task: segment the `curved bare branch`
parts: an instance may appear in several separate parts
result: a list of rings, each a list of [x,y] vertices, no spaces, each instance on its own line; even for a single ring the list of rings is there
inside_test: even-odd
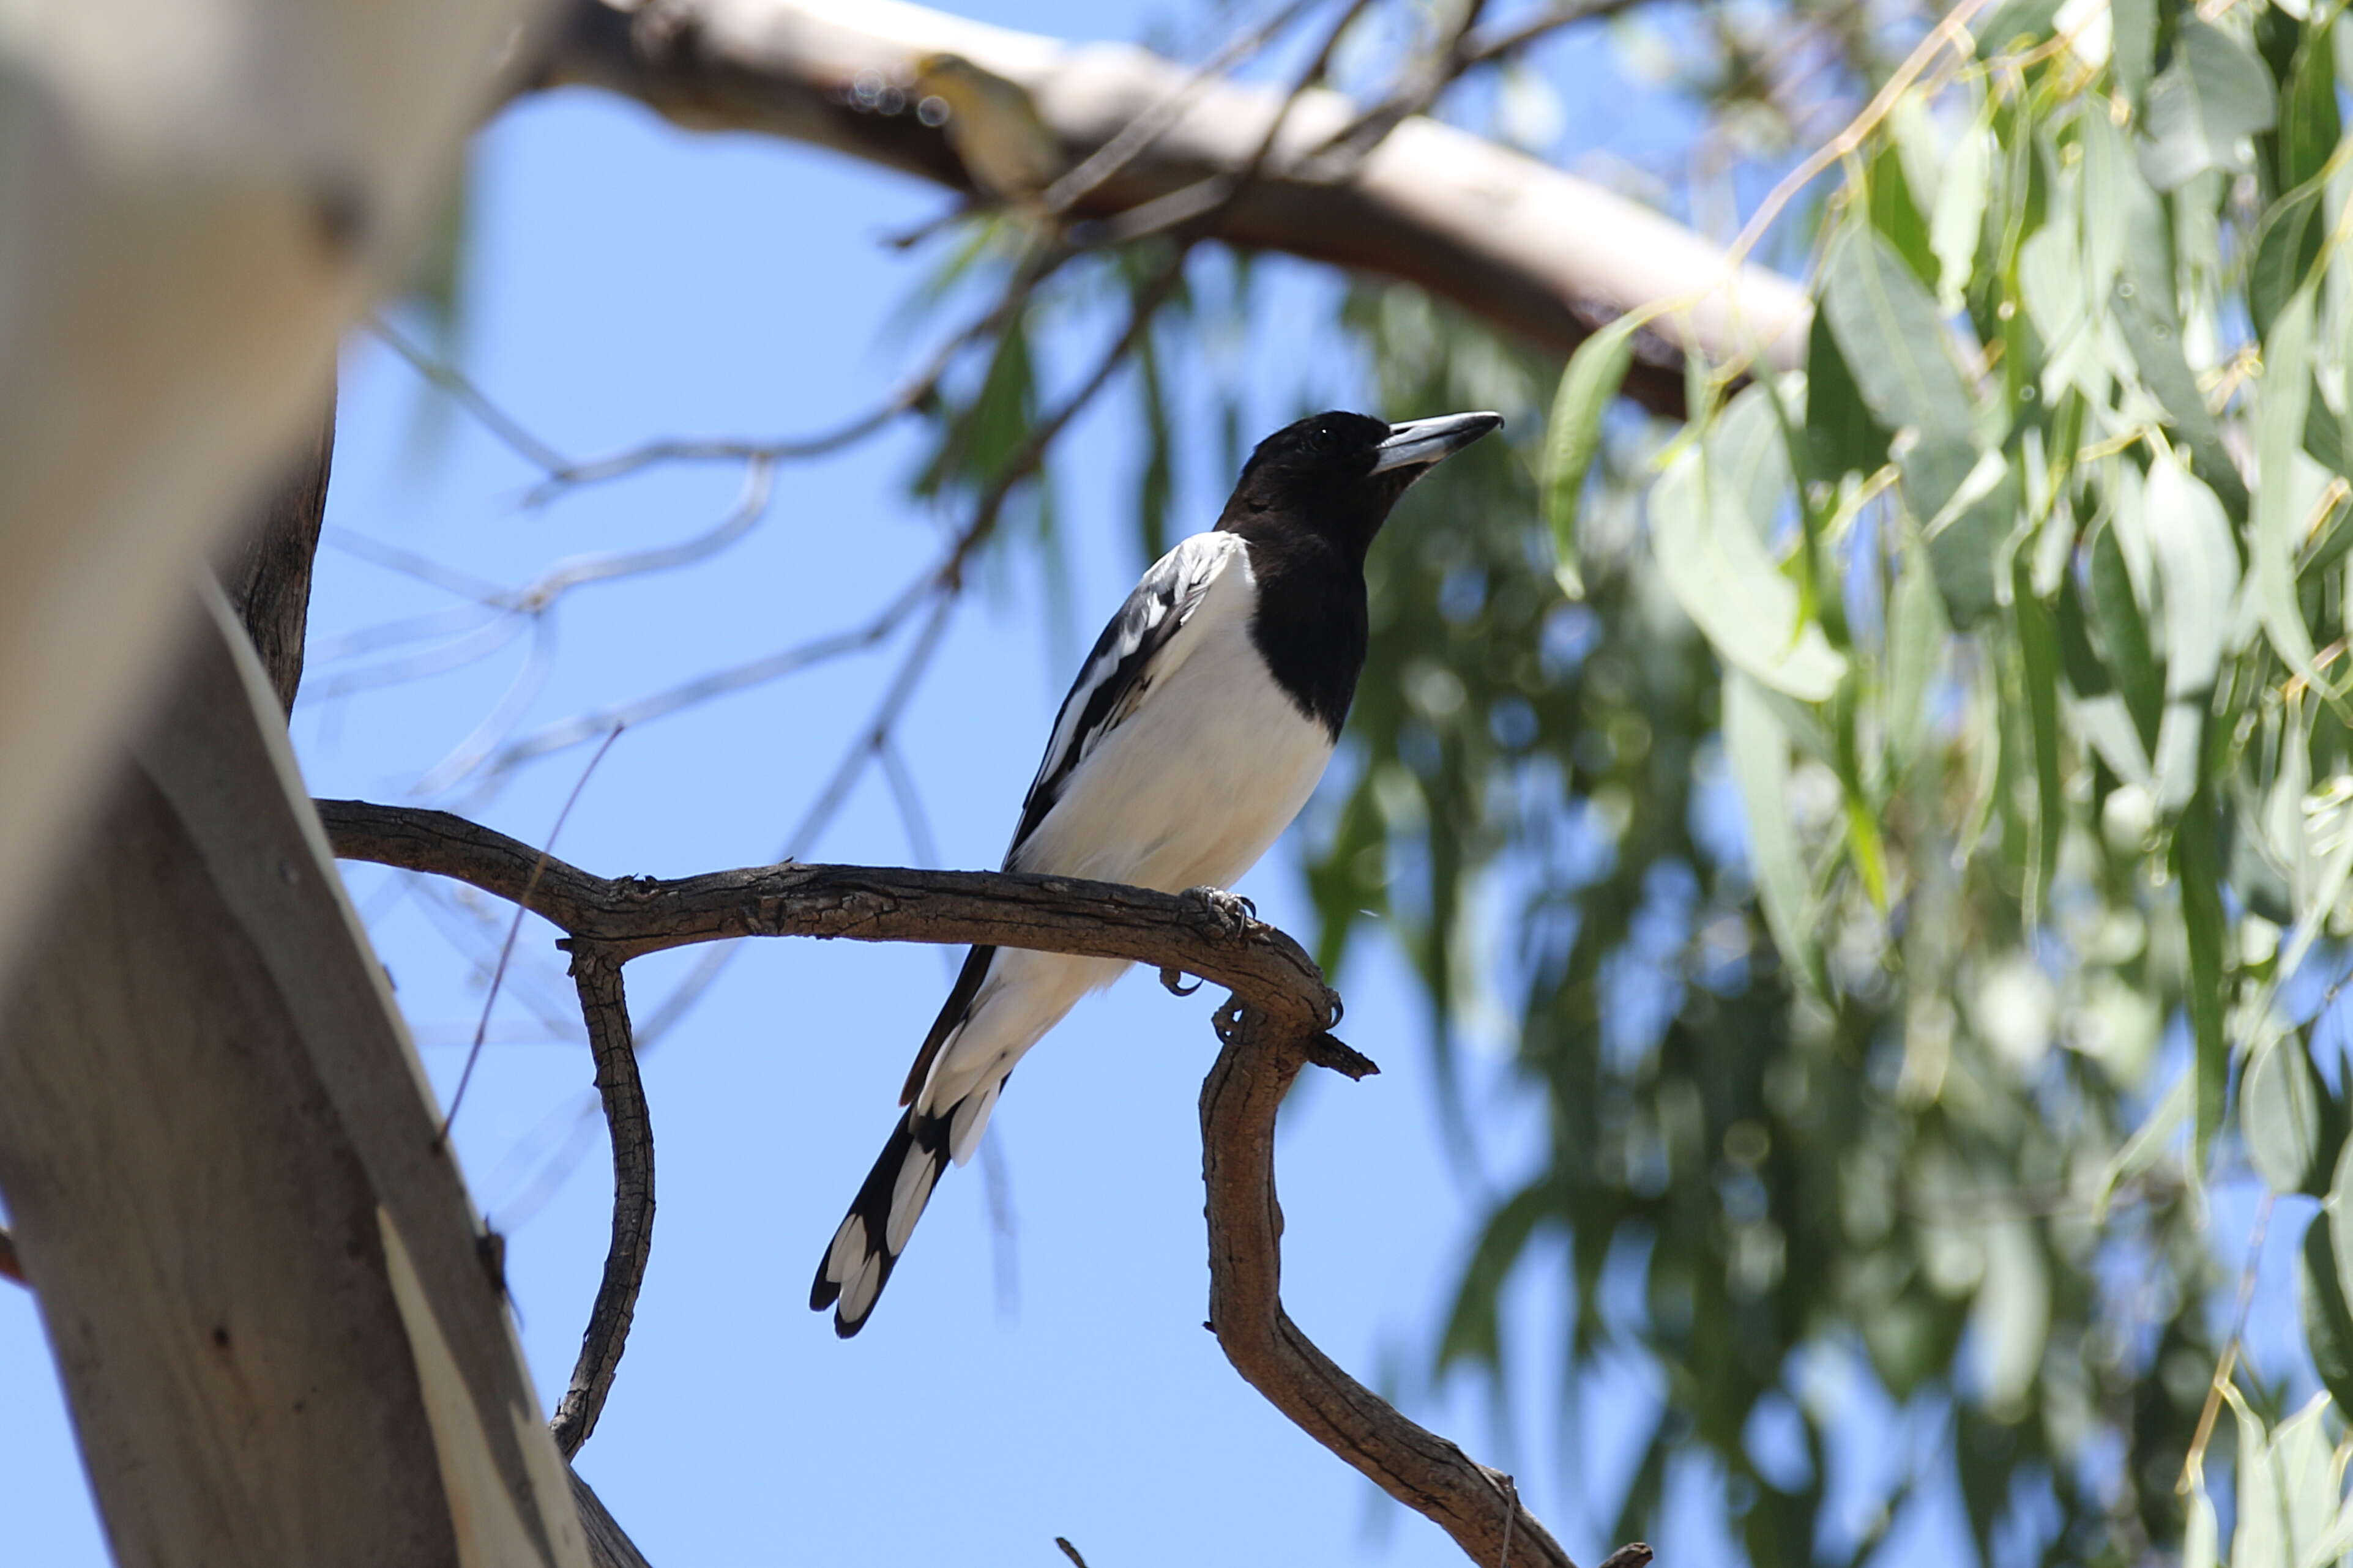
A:
[[[1301,1068],[1314,1064],[1358,1079],[1378,1069],[1328,1033],[1339,1003],[1311,958],[1285,933],[1239,912],[1236,900],[1049,877],[786,864],[672,880],[599,878],[449,813],[353,802],[316,802],[337,856],[448,876],[530,908],[572,933],[575,973],[592,1034],[626,1057],[628,1023],[617,965],[628,956],[686,943],[751,935],[840,936],[858,940],[990,943],[1138,962],[1213,981],[1234,993],[1216,1019],[1223,1048],[1203,1088],[1201,1108],[1211,1276],[1209,1324],[1239,1373],[1295,1425],[1406,1505],[1433,1521],[1484,1568],[1576,1568],[1521,1501],[1511,1478],[1475,1463],[1454,1444],[1410,1421],[1338,1367],[1288,1318],[1280,1298],[1282,1215],[1274,1194],[1272,1161],[1276,1112]],[[573,1387],[557,1416],[559,1442],[577,1394],[591,1425],[619,1348],[599,1335],[615,1321],[617,1279],[629,1299],[643,1268],[643,1235],[625,1245],[623,1203],[617,1202],[614,1252]],[[1649,1548],[1634,1542],[1611,1554],[1603,1568],[1644,1568]],[[617,1183],[622,1179],[623,1127],[616,1119]],[[651,1220],[649,1163],[642,1213]]]

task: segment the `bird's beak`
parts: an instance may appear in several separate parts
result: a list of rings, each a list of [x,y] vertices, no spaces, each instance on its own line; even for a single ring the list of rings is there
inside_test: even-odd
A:
[[[1502,416],[1492,412],[1468,412],[1411,421],[1392,426],[1388,437],[1379,445],[1372,472],[1376,474],[1396,470],[1424,468],[1437,464],[1505,423]]]

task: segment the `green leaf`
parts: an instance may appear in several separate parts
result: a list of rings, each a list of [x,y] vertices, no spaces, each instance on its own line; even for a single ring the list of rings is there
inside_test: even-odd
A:
[[[1833,243],[1823,269],[1821,308],[1870,412],[1882,428],[1918,430],[1924,441],[1968,444],[1972,437],[1970,405],[1965,384],[1946,346],[1947,330],[1933,299],[1902,258],[1874,230],[1850,225]],[[1947,497],[1938,495],[1915,502],[1924,515],[1934,515]]]
[[[2327,232],[2323,186],[2311,183],[2288,193],[2264,215],[2255,238],[2255,256],[2248,279],[2248,306],[2258,336],[2268,342],[2277,316],[2309,275],[2320,253]],[[2266,374],[2272,366],[2266,355]]]
[[[2322,1418],[2328,1403],[2327,1394],[2316,1395],[2275,1428],[2269,1447],[2280,1496],[2286,1550],[2284,1559],[2288,1567],[2321,1561],[2312,1549],[2322,1541],[2337,1509],[2339,1489],[2332,1472],[2332,1445],[2324,1431]]]
[[[2211,691],[2232,627],[2232,603],[2242,566],[2231,526],[2213,493],[2175,462],[2160,458],[2151,468],[2146,491],[2146,518],[2148,536],[2162,590],[2165,635],[2166,694],[2168,700],[2203,701]]]
[[[2280,185],[2291,190],[2316,179],[2335,150],[2342,132],[2338,104],[2334,37],[2337,21],[2333,14],[2321,26],[2306,29],[2298,47],[2281,110],[2279,130]]]
[[[1751,868],[1768,929],[1789,970],[1818,995],[1828,995],[1827,977],[1819,943],[1814,939],[1808,883],[1795,836],[1785,787],[1789,766],[1789,742],[1764,693],[1746,677],[1734,670],[1725,676],[1721,707],[1722,733],[1726,760],[1741,794],[1748,834]]]
[[[1954,627],[1966,630],[1995,610],[2004,550],[2022,511],[2021,478],[1998,451],[1980,454],[1957,487],[1950,489],[1942,509],[1923,529],[1936,581]],[[1931,493],[1944,487],[1941,477],[1924,479],[1915,490],[1911,479],[1949,449],[1928,448],[1925,444],[1905,455],[1906,494]]]
[[[1979,234],[1986,210],[1991,167],[1991,138],[1984,125],[1970,125],[1957,138],[1941,169],[1929,221],[1928,246],[1936,264],[1936,287],[1938,311],[1949,316],[1963,306],[1966,287],[1975,268]]]
[[[2113,297],[2113,315],[2149,388],[2170,416],[2180,441],[2189,450],[2199,476],[2215,491],[2233,517],[2244,517],[2249,501],[2246,488],[2222,443],[2219,430],[2182,352],[2168,285],[2162,289],[2149,285],[2145,275],[2120,279]]]
[[[2249,1060],[2240,1089],[2240,1125],[2251,1163],[2275,1193],[2289,1194],[2325,1189],[2329,1163],[2322,1147],[2322,1118],[2318,1087],[2301,1040],[2277,1026],[2268,1029]]]
[[[1885,721],[1891,776],[1900,782],[1921,752],[1931,725],[1931,685],[1940,668],[1949,628],[1925,551],[1914,546],[1904,550],[1900,574],[1886,615],[1886,639],[1889,666]]]
[[[2116,84],[2128,103],[2137,110],[2144,100],[2154,69],[2158,25],[2157,0],[2110,0],[2111,37],[2111,68]]]
[[[2276,102],[2271,73],[2250,49],[2213,25],[2192,18],[2182,21],[2176,34],[2172,61],[2147,89],[2145,121],[2151,142],[2142,150],[2142,166],[2151,184],[2160,192],[2172,192],[2208,170],[2238,173],[2252,167],[2247,140],[2275,124]]]
[[[2307,1341],[2317,1373],[2345,1418],[2353,1420],[2353,1310],[2349,1311],[2331,1237],[2327,1213],[2322,1211],[2307,1224],[2301,1251],[2300,1292]]]
[[[2304,438],[2305,449],[2312,458],[2336,475],[2353,479],[2353,441],[2348,441],[2345,426],[2316,386],[2308,392]],[[2299,570],[2310,571],[2309,563]]]
[[[2254,417],[2260,485],[2253,504],[2251,546],[2252,592],[2254,606],[2272,646],[2290,669],[2317,681],[2312,637],[2298,599],[2295,563],[2309,508],[2293,480],[2301,454],[2312,387],[2311,342],[2315,300],[2311,290],[2301,290],[2280,313],[2264,340],[2264,372]]]
[[[2182,1557],[2183,1568],[2219,1568],[2219,1525],[2215,1510],[2200,1472],[2192,1475],[2192,1485],[2185,1502],[2186,1515]]]
[[[2221,898],[2222,858],[2218,812],[2211,795],[2202,788],[2191,798],[2175,834],[2172,859],[2179,887],[2189,962],[2186,1004],[2191,1026],[2194,1055],[2195,1148],[2193,1169],[2202,1173],[2213,1136],[2221,1126],[2228,1085],[2229,1052],[2224,1032],[2224,914]]]
[[[1772,688],[1806,701],[1823,701],[1834,691],[1846,668],[1845,660],[1828,642],[1818,624],[1801,618],[1799,591],[1778,570],[1730,485],[1710,472],[1702,447],[1693,447],[1674,461],[1653,487],[1650,498],[1654,556],[1674,597],[1723,658]]]
[[[2165,1156],[2174,1138],[2191,1113],[2195,1090],[2194,1071],[2177,1080],[2132,1136],[2105,1166],[2092,1194],[2091,1215],[2094,1226],[2105,1224],[2110,1202],[2118,1186],[2154,1167]]]
[[[2039,920],[2054,879],[2066,816],[2060,753],[2058,689],[2060,658],[2056,623],[2051,608],[2033,594],[2030,563],[2021,555],[2012,565],[2013,614],[2031,731],[2037,793],[2037,813],[2033,827],[2034,854],[2030,879],[2021,900],[2031,926]]]
[[[2259,1417],[2250,1409],[2235,1387],[2226,1382],[2221,1389],[2236,1417],[2240,1437],[2236,1459],[2238,1515],[2232,1542],[2231,1568],[2296,1568],[2290,1554],[2290,1542],[2275,1457]]]
[[[1898,149],[1892,140],[1871,160],[1866,174],[1869,218],[1873,228],[1884,238],[1923,285],[1933,290],[1938,284],[1938,265],[1931,247],[1929,227],[1914,195]]]
[[[2134,162],[2126,136],[2103,113],[2092,112],[2079,117],[2079,139],[2082,148],[2083,253],[2086,301],[2106,300],[2123,268],[2135,207],[2156,205]]]
[[[1839,348],[1825,313],[1817,310],[1810,332],[1807,374],[1806,445],[1809,481],[1832,486],[1846,473],[1873,474],[1887,462],[1891,434],[1873,419]]]
[[[2089,566],[2090,609],[2106,657],[2105,668],[2131,717],[2145,752],[2154,752],[2164,706],[2164,682],[2150,643],[2146,622],[2116,526],[2099,528],[2093,538]]]
[[[2050,37],[2063,0],[2006,0],[1976,29],[1978,58],[1989,60],[1999,54],[2022,52]]]
[[[1579,501],[1599,446],[1603,415],[1620,389],[1630,364],[1637,319],[1623,315],[1588,337],[1572,355],[1563,374],[1553,404],[1545,443],[1541,481],[1542,509],[1555,545],[1555,576],[1570,598],[1583,597],[1577,540]]]
[[[1502,1363],[1500,1298],[1504,1285],[1538,1226],[1552,1215],[1558,1206],[1558,1194],[1549,1179],[1540,1179],[1510,1196],[1489,1216],[1457,1289],[1455,1300],[1440,1342],[1436,1370],[1441,1374],[1464,1362],[1500,1369]]]

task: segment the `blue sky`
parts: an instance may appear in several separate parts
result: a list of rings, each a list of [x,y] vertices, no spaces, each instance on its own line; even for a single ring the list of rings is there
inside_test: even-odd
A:
[[[1298,1434],[1236,1378],[1207,1332],[1196,1105],[1215,995],[1179,1001],[1137,975],[1082,1008],[1027,1064],[997,1115],[1017,1230],[1018,1303],[1001,1298],[978,1166],[951,1173],[868,1332],[843,1344],[803,1304],[812,1266],[895,1114],[896,1086],[944,987],[943,954],[925,948],[778,942],[749,945],[689,1021],[647,1053],[661,1198],[650,1274],[613,1398],[580,1466],[656,1563],[892,1562],[1055,1564],[1061,1533],[1103,1568],[1216,1562],[1459,1563],[1454,1548]],[[878,241],[942,210],[938,193],[806,149],[755,137],[687,135],[618,100],[569,92],[522,105],[480,138],[463,363],[503,406],[567,454],[593,454],[656,435],[809,431],[878,400],[918,345],[891,329],[922,265]],[[1436,1142],[1418,1005],[1400,970],[1368,943],[1345,981],[1351,1040],[1386,1068],[1365,1085],[1316,1084],[1290,1114],[1281,1152],[1289,1310],[1328,1350],[1368,1380],[1394,1377],[1429,1334],[1477,1199],[1448,1173]],[[702,566],[576,593],[560,606],[554,666],[525,727],[641,693],[860,620],[931,557],[945,521],[905,499],[916,446],[905,432],[828,461],[786,468],[763,525]],[[741,476],[726,469],[666,471],[522,510],[529,467],[430,398],[398,359],[359,334],[348,346],[330,527],[513,586],[564,555],[690,537],[725,511]],[[558,850],[597,871],[676,874],[766,860],[817,792],[889,676],[898,646],[626,733],[589,780]],[[589,1065],[576,1038],[547,1037],[571,1006],[548,927],[527,923],[457,1136],[478,1200],[511,1230],[510,1270],[533,1369],[549,1402],[565,1379],[604,1254],[609,1186],[600,1126],[582,1121]],[[995,865],[1062,685],[1036,573],[1016,566],[969,597],[902,730],[944,865]],[[462,670],[328,700],[332,678],[379,660],[314,661],[294,736],[317,793],[398,799],[495,704],[525,660],[525,638]],[[14,1290],[0,1297],[0,1450],[14,1560],[65,1568],[105,1560],[33,1308]],[[365,868],[350,878],[445,1096],[482,994],[470,960],[503,925]],[[1134,576],[1131,417],[1117,400],[1071,433],[1060,476],[1077,617],[1087,636]],[[334,545],[321,557],[313,645],[462,601]],[[1535,1394],[1514,1457],[1528,1498],[1581,1558],[1603,1552],[1556,1481],[1549,1393]],[[815,852],[826,859],[902,864],[917,858],[886,788],[870,774]],[[466,809],[539,842],[587,754],[573,752]],[[1145,8],[999,0],[967,12],[1065,37],[1137,35]],[[1350,402],[1356,367],[1293,356],[1263,389],[1269,425],[1313,393]],[[1308,929],[1287,846],[1242,885],[1271,919]],[[1224,482],[1204,444],[1183,478],[1176,531],[1206,527]],[[543,1205],[530,1202],[533,1159],[586,1130],[585,1158]],[[1493,1459],[1487,1418],[1469,1399],[1415,1407]],[[642,1019],[691,956],[640,960],[627,975]]]

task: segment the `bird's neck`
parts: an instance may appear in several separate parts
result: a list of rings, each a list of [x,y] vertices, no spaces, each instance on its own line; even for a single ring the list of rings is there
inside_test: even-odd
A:
[[[1324,725],[1336,742],[1366,659],[1368,643],[1366,595],[1362,556],[1319,536],[1240,529],[1247,544],[1258,599],[1250,627],[1252,641],[1276,681],[1304,715]]]

